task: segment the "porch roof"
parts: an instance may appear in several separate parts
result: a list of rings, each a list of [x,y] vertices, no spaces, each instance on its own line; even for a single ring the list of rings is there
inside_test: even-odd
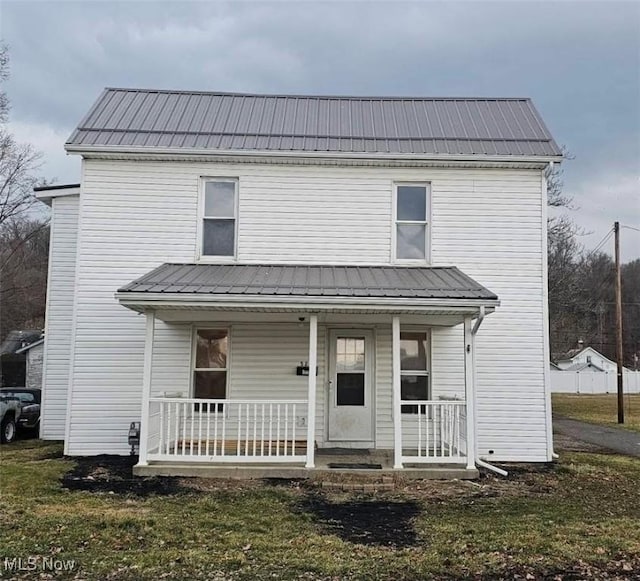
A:
[[[494,307],[499,304],[497,296],[455,267],[314,265],[250,264],[164,264],[118,290],[116,296],[121,303],[137,311],[155,306],[184,305],[201,306],[205,303],[212,308],[237,307],[248,304],[310,308],[309,305],[335,307],[369,306],[405,308],[426,307]]]

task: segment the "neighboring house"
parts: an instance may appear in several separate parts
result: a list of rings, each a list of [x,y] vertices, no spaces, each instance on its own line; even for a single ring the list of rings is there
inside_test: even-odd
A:
[[[44,348],[44,338],[41,330],[16,330],[9,333],[0,347],[0,364],[1,374],[0,387],[26,387],[38,389],[42,387],[42,367]]]
[[[302,471],[323,465],[326,448],[388,452],[395,469],[451,464],[461,476],[474,474],[477,460],[546,462],[552,459],[546,267],[546,170],[562,155],[529,99],[449,99],[241,95],[200,92],[106,89],[68,140],[66,152],[82,155],[82,181],[79,187],[39,189],[38,196],[51,204],[53,214],[46,342],[42,437],[65,440],[65,454],[129,454],[127,435],[131,422],[142,422],[138,473],[188,473],[192,466],[278,466]]]
[[[557,358],[556,363],[559,369],[565,371],[585,371],[585,370],[597,372],[616,372],[617,368],[617,364],[607,358],[591,347],[579,347],[569,351]]]
[[[572,393],[595,394],[615,393],[617,389],[617,364],[607,358],[591,347],[583,347],[580,341],[577,347],[555,358],[558,360],[554,370],[552,362],[551,380],[552,392],[557,393]],[[632,394],[640,393],[640,372],[623,368],[623,393]]]

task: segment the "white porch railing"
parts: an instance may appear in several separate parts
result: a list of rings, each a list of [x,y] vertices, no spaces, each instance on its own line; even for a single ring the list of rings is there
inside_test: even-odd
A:
[[[402,413],[402,463],[463,463],[466,459],[466,401],[452,400],[441,401],[423,400],[421,401],[402,401],[401,408],[407,412],[410,408],[417,413]]]
[[[223,462],[246,463],[302,463],[306,461],[308,406],[306,400],[281,400],[277,401],[168,398],[150,398],[148,439],[146,443],[149,461]]]

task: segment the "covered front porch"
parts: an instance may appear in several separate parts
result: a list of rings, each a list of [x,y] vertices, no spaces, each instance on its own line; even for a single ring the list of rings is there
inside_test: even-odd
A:
[[[230,289],[228,276],[237,276],[240,266],[166,265],[117,292],[120,302],[146,316],[146,333],[138,474],[305,477],[322,471],[401,472],[406,476],[461,477],[475,473],[474,374],[475,336],[485,316],[497,306],[497,298],[460,272],[437,272],[439,286],[454,286],[439,293],[476,296],[437,297],[370,297],[378,288],[362,297],[300,294],[271,295],[247,294],[211,292],[211,285],[194,284],[194,277],[216,277],[216,288]],[[225,372],[225,388],[213,386],[224,397],[204,397],[199,383],[208,371]],[[411,293],[434,294],[423,272],[443,269],[412,269]],[[182,278],[182,288],[208,288],[210,292],[166,293],[161,285],[176,287]],[[187,372],[174,375],[173,353],[181,353],[180,361],[189,360]],[[201,360],[215,361],[216,369],[205,369]],[[214,341],[215,355],[203,355]],[[268,268],[270,277],[278,267],[247,267],[251,269]]]

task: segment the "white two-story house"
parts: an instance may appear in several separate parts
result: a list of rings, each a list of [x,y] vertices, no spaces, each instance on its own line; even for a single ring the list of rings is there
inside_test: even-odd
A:
[[[547,309],[545,172],[562,154],[529,99],[459,99],[261,95],[126,89],[106,89],[67,141],[66,150],[83,158],[80,185],[42,189],[36,194],[52,206],[52,235],[45,349],[42,437],[64,440],[67,455],[127,454],[130,423],[140,422],[139,473],[187,473],[195,466],[252,474],[277,468],[280,474],[304,474],[326,464],[325,453],[338,449],[369,454],[389,470],[421,470],[447,465],[461,475],[474,475],[478,461],[546,462],[552,458]]]

